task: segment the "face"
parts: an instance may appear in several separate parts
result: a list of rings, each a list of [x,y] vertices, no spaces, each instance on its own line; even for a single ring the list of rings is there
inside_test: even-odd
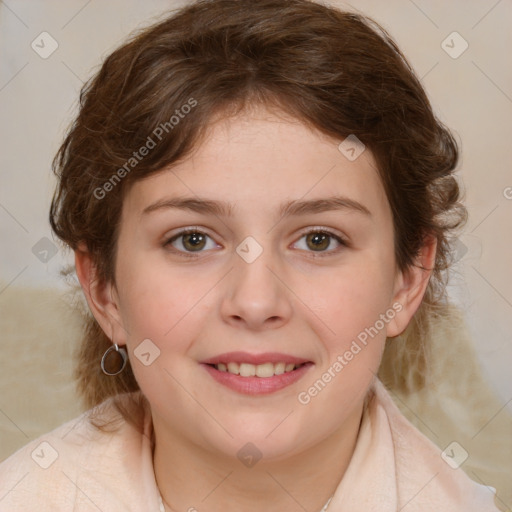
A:
[[[233,457],[244,444],[251,441],[268,458],[279,458],[298,453],[340,434],[361,405],[379,365],[386,338],[398,313],[392,215],[371,154],[368,149],[352,162],[337,148],[340,142],[310,130],[303,123],[261,110],[214,123],[207,138],[187,160],[134,184],[127,194],[123,206],[116,261],[116,284],[113,290],[118,313],[114,336],[116,343],[127,345],[136,379],[151,405],[155,427],[217,454]]]

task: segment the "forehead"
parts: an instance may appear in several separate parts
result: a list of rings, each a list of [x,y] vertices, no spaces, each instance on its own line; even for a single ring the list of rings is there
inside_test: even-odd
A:
[[[311,128],[300,121],[280,113],[276,114],[262,107],[230,117],[222,118],[212,123],[203,139],[186,159],[134,184],[128,192],[125,202],[126,208],[140,213],[150,204],[161,198],[191,196],[215,198],[232,205],[235,213],[237,209],[256,208],[260,214],[265,210],[280,208],[285,200],[312,199],[335,195],[342,195],[361,203],[377,213],[379,209],[386,209],[387,202],[374,159],[370,151],[366,149],[355,160],[347,158],[347,153],[339,149],[339,145],[345,139],[330,137]]]

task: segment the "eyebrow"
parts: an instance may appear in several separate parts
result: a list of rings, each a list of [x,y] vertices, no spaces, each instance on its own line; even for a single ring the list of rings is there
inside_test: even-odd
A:
[[[367,207],[360,203],[352,199],[341,196],[331,196],[331,197],[309,200],[293,200],[282,204],[279,210],[280,217],[285,217],[321,213],[329,211],[335,211],[344,210],[357,212],[365,215],[371,217],[371,213]],[[188,210],[202,214],[212,214],[216,216],[220,216],[229,217],[233,216],[235,208],[233,204],[219,201],[200,198],[186,197],[175,197],[162,199],[146,207],[141,214],[145,215],[159,210],[174,209]]]

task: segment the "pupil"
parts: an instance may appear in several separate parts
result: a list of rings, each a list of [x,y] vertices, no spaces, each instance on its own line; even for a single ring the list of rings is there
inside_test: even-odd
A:
[[[318,248],[323,249],[327,248],[327,247],[329,243],[328,238],[330,237],[324,233],[315,233],[308,236],[309,241],[313,242],[314,247],[318,249]]]
[[[187,234],[185,237],[185,245],[189,245],[193,248],[197,248],[198,247],[204,242],[204,238],[202,234],[196,233],[190,233],[192,234]]]

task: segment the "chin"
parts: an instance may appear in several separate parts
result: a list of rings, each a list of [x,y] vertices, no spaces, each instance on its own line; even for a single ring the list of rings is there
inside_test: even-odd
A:
[[[272,423],[266,423],[248,428],[243,425],[235,427],[226,425],[226,428],[233,437],[227,440],[225,435],[222,439],[212,440],[212,445],[217,445],[217,450],[222,452],[226,457],[235,457],[241,462],[245,464],[245,459],[257,459],[261,462],[270,461],[275,462],[286,459],[298,453],[306,447],[307,441],[311,436],[304,435],[304,439],[301,441],[297,434],[290,431],[290,425],[283,426],[287,422],[283,420],[283,415],[278,420]],[[281,422],[283,422],[282,427],[277,427]]]

